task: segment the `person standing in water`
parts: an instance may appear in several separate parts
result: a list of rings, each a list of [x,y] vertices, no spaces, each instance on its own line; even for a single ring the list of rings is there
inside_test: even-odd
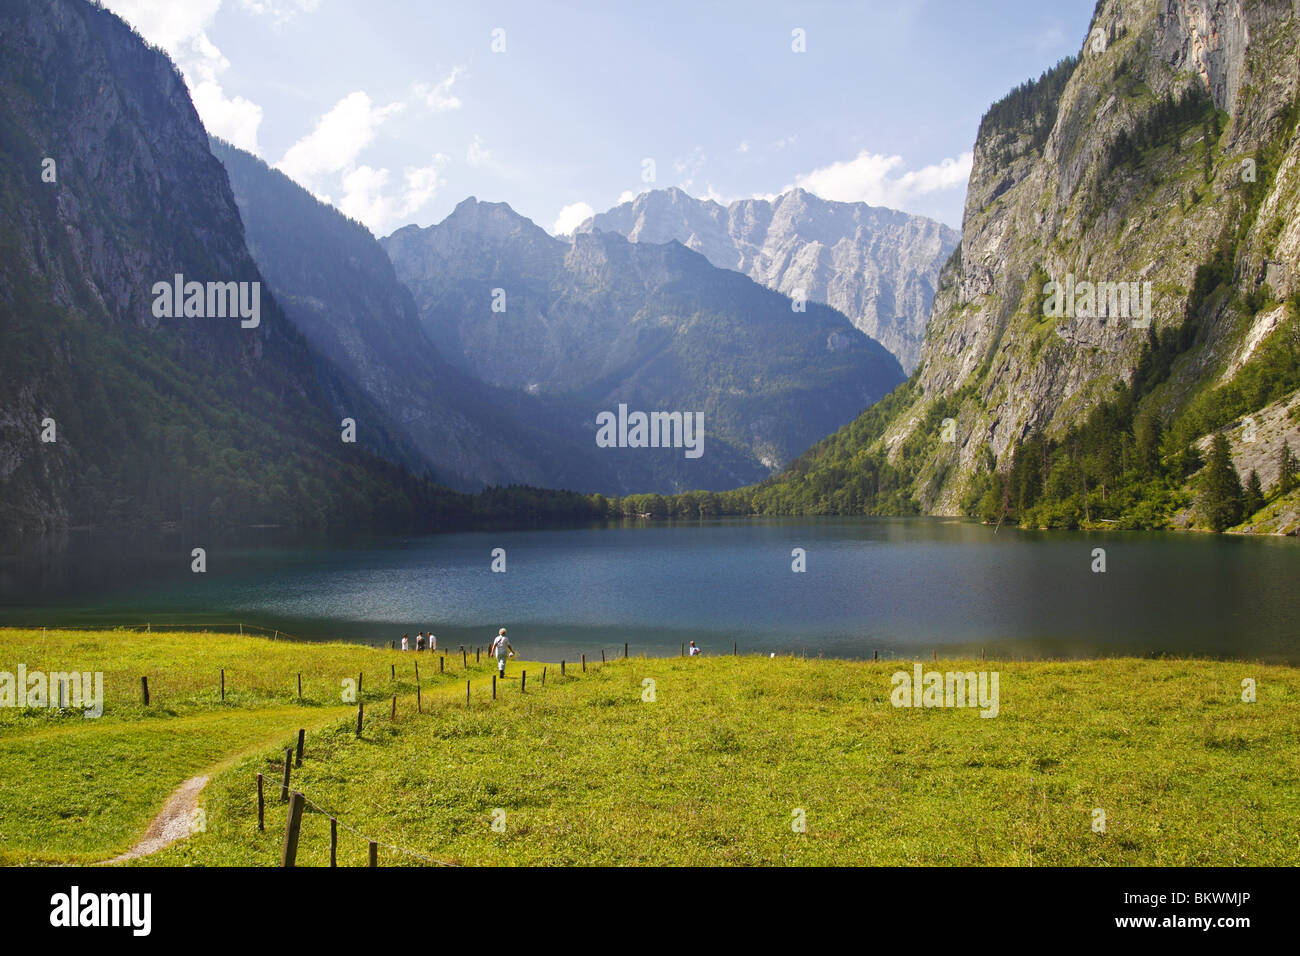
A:
[[[503,679],[505,675],[505,668],[507,656],[514,656],[513,649],[508,640],[506,628],[502,627],[490,647],[490,653],[496,657],[499,675]]]

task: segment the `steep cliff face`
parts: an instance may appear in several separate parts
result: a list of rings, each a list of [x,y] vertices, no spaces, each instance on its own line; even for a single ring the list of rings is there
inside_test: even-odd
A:
[[[661,243],[676,241],[705,256],[715,266],[742,272],[761,284],[791,297],[799,290],[811,301],[827,304],[848,316],[856,327],[885,346],[909,373],[917,363],[939,272],[958,242],[957,232],[933,220],[863,203],[831,202],[797,188],[772,200],[737,200],[726,207],[710,200],[695,199],[675,187],[647,192],[589,220],[578,231],[614,231],[636,242]]]
[[[955,441],[929,441],[914,492],[926,511],[957,513],[974,473],[1006,465],[1014,443],[1036,431],[1058,435],[1133,375],[1148,332],[1136,311],[1088,316],[1085,309],[1052,317],[1046,282],[1150,284],[1152,331],[1188,330],[1168,379],[1148,400],[1160,413],[1171,416],[1207,384],[1231,378],[1283,300],[1296,291],[1300,222],[1297,212],[1300,150],[1294,138],[1297,79],[1297,5],[1290,0],[1196,2],[1192,0],[1103,0],[1078,59],[991,110],[979,132],[959,254],[942,277],[911,399],[883,433],[894,460],[919,427],[934,427],[927,410],[958,397]],[[1222,264],[1229,281],[1221,288],[1197,288],[1198,267]]]
[[[154,523],[199,517],[238,520],[338,520],[345,501],[358,504],[367,487],[391,489],[363,445],[400,460],[415,461],[410,445],[330,363],[311,352],[265,288],[250,255],[223,167],[209,152],[207,137],[174,66],[111,13],[78,0],[11,0],[0,6],[0,317],[5,347],[0,359],[0,472],[4,531],[27,531],[74,522]],[[186,282],[242,284],[257,315],[161,317],[155,287],[180,274]],[[338,424],[345,413],[372,424],[356,445],[343,446]]]

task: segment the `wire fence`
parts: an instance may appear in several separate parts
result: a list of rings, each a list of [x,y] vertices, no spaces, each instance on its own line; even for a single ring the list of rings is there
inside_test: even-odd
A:
[[[310,811],[328,819],[331,823],[330,866],[336,865],[337,839],[336,828],[340,828],[366,841],[370,852],[369,861],[371,866],[377,865],[377,848],[382,847],[393,852],[421,860],[432,865],[451,867],[458,865],[403,846],[375,839],[340,819],[336,813],[322,806],[298,789],[289,790],[293,766],[302,764],[305,731],[299,730],[297,763],[291,761],[292,748],[286,748],[284,759],[284,777],[281,785],[282,799],[288,798],[290,802],[286,818],[286,832],[281,865],[287,867],[295,867],[303,811]],[[258,831],[265,831],[264,808],[264,773],[258,773]],[[364,705],[358,700],[356,735],[360,739],[363,729]],[[617,652],[618,648],[597,648],[601,664],[608,662],[610,651]],[[587,666],[586,653],[580,652],[580,663],[583,673]],[[492,699],[497,700],[496,674],[492,678]],[[623,658],[629,657],[630,644],[624,644]],[[469,701],[470,684],[466,682],[466,705]],[[393,696],[393,712],[395,716],[397,697]],[[561,674],[565,673],[565,661],[561,661]],[[545,687],[545,672],[541,684]],[[597,665],[593,654],[592,666]],[[428,714],[433,714],[432,703]],[[468,650],[462,647],[462,652],[467,654]]]
[[[370,844],[419,859],[433,865],[448,867],[457,867],[457,864],[435,858],[418,851],[372,838],[339,818],[335,813],[320,806],[300,791],[294,791],[302,798],[308,809],[327,818],[334,824],[360,838]]]

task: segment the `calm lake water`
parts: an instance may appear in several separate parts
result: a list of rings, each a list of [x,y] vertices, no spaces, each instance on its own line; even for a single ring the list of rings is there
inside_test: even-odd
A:
[[[307,639],[334,637],[378,643],[432,628],[442,649],[488,644],[498,626],[506,626],[520,656],[553,661],[631,644],[635,653],[676,654],[692,638],[708,653],[751,651],[861,657],[967,652],[1019,657],[1070,657],[1171,654],[1300,663],[1300,541],[1139,533],[1034,533],[941,519],[754,519],[682,524],[650,523],[555,530],[456,533],[408,539],[374,539],[342,545],[208,547],[206,575],[190,572],[192,542],[175,539],[144,545],[73,537],[63,549],[0,555],[0,623],[18,625],[255,623]],[[506,573],[491,572],[492,551],[506,549]],[[793,548],[806,549],[806,573],[792,572]],[[1094,548],[1105,548],[1107,572],[1092,573]]]

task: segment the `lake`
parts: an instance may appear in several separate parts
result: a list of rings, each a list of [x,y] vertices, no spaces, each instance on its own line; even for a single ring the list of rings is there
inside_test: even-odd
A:
[[[69,537],[61,547],[6,551],[0,559],[0,623],[25,626],[255,624],[306,639],[340,638],[378,643],[432,628],[442,650],[487,645],[499,625],[508,627],[513,645],[522,657],[552,661],[632,646],[634,654],[678,654],[683,643],[695,639],[707,653],[768,652],[857,657],[969,653],[1031,658],[1167,654],[1299,663],[1300,541],[1285,539],[1162,533],[1036,533],[957,520],[918,519],[738,519],[685,523],[650,522],[549,530],[485,531],[307,545],[265,540],[207,547],[207,573],[192,573],[189,539],[129,543],[101,536]],[[505,573],[491,571],[494,548],[505,549]],[[791,571],[795,547],[806,552],[806,572]],[[1095,548],[1105,549],[1106,572],[1093,572]]]

